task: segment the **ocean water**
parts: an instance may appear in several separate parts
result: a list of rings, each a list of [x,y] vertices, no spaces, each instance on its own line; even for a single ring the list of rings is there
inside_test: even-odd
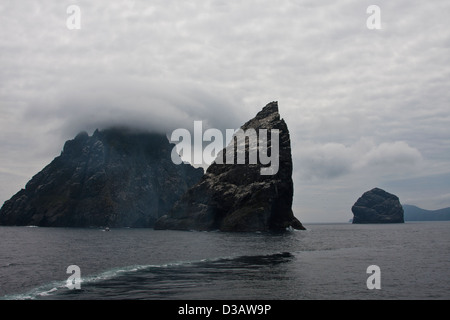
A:
[[[0,299],[81,299],[85,300],[116,299],[155,299],[168,300],[189,299],[250,300],[382,299],[450,299],[450,222],[411,222],[403,224],[355,225],[349,224],[306,224],[307,231],[289,231],[282,233],[244,233],[161,231],[149,229],[112,229],[108,232],[98,229],[16,227],[0,227]],[[80,288],[68,289],[66,280],[73,275],[66,270],[71,264],[79,267],[81,277]],[[378,265],[380,289],[368,289],[367,278],[374,276],[366,271],[370,265]]]

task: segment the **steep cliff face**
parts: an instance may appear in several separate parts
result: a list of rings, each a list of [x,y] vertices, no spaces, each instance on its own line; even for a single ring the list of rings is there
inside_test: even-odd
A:
[[[25,187],[4,204],[0,211],[0,225],[27,225],[69,227],[107,226],[114,227],[151,227],[160,216],[167,212],[186,190],[197,182],[203,174],[203,168],[196,169],[187,164],[175,165],[170,158],[173,146],[164,135],[152,133],[136,132],[122,128],[114,128],[102,131],[97,131],[91,136],[84,132],[79,134],[72,140],[66,142],[61,154],[29,181]]]
[[[285,121],[280,118],[277,102],[272,102],[263,108],[256,116],[241,127],[243,131],[254,128],[259,138],[261,133],[260,129],[267,129],[268,144],[268,152],[272,157],[276,151],[273,147],[271,131],[275,129],[279,131],[279,149],[278,166],[270,174],[269,166],[274,167],[274,163],[264,165],[261,160],[261,145],[252,146],[248,140],[245,145],[246,160],[245,164],[236,164],[239,152],[239,144],[235,147],[232,141],[228,147],[223,150],[209,167],[201,181],[187,191],[167,215],[160,218],[155,225],[155,229],[202,230],[242,231],[256,231],[283,230],[289,227],[297,229],[305,229],[302,225],[294,216],[292,210],[293,190],[291,149],[289,132]],[[259,151],[257,163],[249,163],[248,151],[255,147]],[[234,163],[230,164],[225,158],[231,153]],[[266,174],[262,174],[264,169],[267,169]]]
[[[364,193],[356,202],[352,207],[352,211],[354,215],[353,220],[353,224],[364,223],[404,223],[404,211],[398,197],[379,188],[375,188]]]

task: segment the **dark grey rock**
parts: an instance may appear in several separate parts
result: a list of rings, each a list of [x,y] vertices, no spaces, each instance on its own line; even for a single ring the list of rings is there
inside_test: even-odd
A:
[[[98,226],[121,227],[151,227],[158,218],[167,212],[186,190],[200,180],[203,174],[203,168],[196,169],[187,164],[175,165],[170,158],[174,145],[169,143],[165,135],[145,132],[138,132],[122,128],[113,128],[102,131],[96,130],[91,137],[85,132],[80,133],[73,139],[65,143],[62,153],[27,183],[26,187],[4,203],[0,211],[0,225],[29,225],[63,227],[85,227]]]
[[[279,171],[274,175],[261,175],[261,168],[265,167],[259,162],[255,164],[248,164],[248,154],[246,164],[228,164],[223,160],[221,165],[219,159],[224,159],[226,152],[232,152],[236,158],[237,151],[230,146],[224,149],[209,167],[200,182],[187,191],[167,215],[160,218],[155,225],[155,229],[202,230],[242,231],[257,231],[284,230],[289,227],[297,229],[305,229],[302,225],[294,216],[292,210],[293,189],[291,148],[289,132],[285,122],[278,113],[278,105],[275,101],[266,106],[252,119],[243,125],[241,129],[246,130],[252,128],[256,130],[263,129],[279,129]],[[246,148],[246,153],[248,153],[249,146],[247,141]],[[271,145],[270,138],[267,145]]]
[[[364,193],[356,202],[352,207],[352,211],[354,216],[352,222],[353,224],[372,223],[404,223],[404,211],[398,197],[379,188],[375,188]]]

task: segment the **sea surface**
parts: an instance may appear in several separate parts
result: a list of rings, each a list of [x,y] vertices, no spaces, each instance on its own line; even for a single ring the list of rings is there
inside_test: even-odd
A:
[[[307,231],[289,231],[282,233],[234,233],[214,232],[158,231],[150,229],[112,229],[108,231],[96,229],[18,227],[0,227],[0,299],[161,299],[165,300],[186,299],[252,300],[355,299],[450,299],[450,222],[408,222],[403,224],[353,225],[348,223],[338,224],[305,224]],[[69,289],[67,279],[77,274],[67,273],[67,267],[77,265],[81,276],[80,288]],[[378,275],[380,289],[368,289],[367,279]],[[367,273],[367,268],[373,264],[379,267],[379,274]]]

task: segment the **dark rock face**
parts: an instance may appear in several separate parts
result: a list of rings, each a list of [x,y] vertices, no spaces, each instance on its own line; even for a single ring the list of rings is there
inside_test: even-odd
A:
[[[79,134],[75,138],[65,143],[62,153],[27,183],[26,188],[21,190],[3,205],[0,211],[0,225],[28,225],[66,227],[108,226],[113,227],[151,227],[158,218],[167,212],[188,188],[200,180],[203,174],[203,168],[196,169],[187,164],[175,165],[171,159],[171,151],[174,145],[169,143],[165,135],[153,133],[134,132],[123,128],[116,128],[96,132],[91,136],[84,132]]]
[[[398,197],[383,190],[378,188],[375,188],[364,193],[356,202],[352,207],[352,211],[354,215],[353,222],[354,224],[363,223],[404,223],[404,213],[402,205],[401,205]]]
[[[291,152],[289,131],[285,122],[278,113],[278,106],[276,102],[272,102],[262,109],[256,116],[241,127],[244,131],[253,127],[257,133],[259,129],[267,129],[269,153],[272,149],[270,129],[279,129],[279,164],[278,171],[273,175],[261,175],[261,169],[268,166],[263,166],[259,160],[256,164],[248,164],[249,142],[245,144],[246,164],[230,164],[226,160],[226,154],[231,152],[236,161],[238,148],[231,143],[228,147],[223,150],[209,167],[200,182],[187,191],[167,215],[160,218],[155,225],[155,229],[202,230],[243,231],[257,231],[284,230],[288,227],[299,229],[305,229],[302,225],[294,216],[292,210],[293,189]]]

